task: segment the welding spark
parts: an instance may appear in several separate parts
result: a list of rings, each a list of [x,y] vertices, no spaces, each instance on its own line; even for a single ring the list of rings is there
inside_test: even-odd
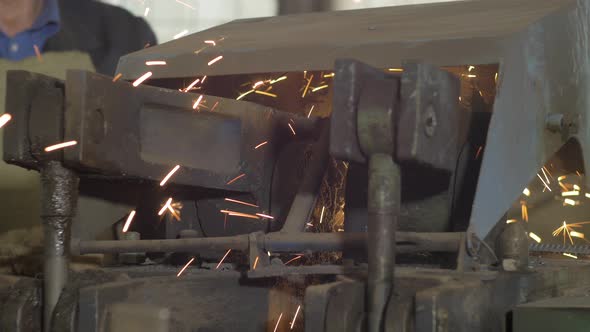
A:
[[[563,192],[561,193],[562,197],[577,196],[581,193],[580,192],[576,190],[572,191]]]
[[[250,203],[244,202],[242,201],[229,198],[225,198],[224,200],[226,201],[240,204],[253,207],[258,208],[258,206]]]
[[[315,226],[314,225],[310,223],[306,223],[307,226],[311,227]]]
[[[257,216],[268,219],[274,219],[274,217],[272,216],[260,213],[256,213]]]
[[[389,68],[388,71],[393,72],[403,72],[403,69],[401,68]]]
[[[300,259],[304,256],[303,255],[299,255],[295,257],[285,263],[285,265],[287,265],[292,262],[296,260]]]
[[[77,141],[67,141],[69,142],[65,142],[61,143],[46,147],[44,150],[46,151],[44,152],[49,152],[60,149],[76,145],[77,143]]]
[[[322,76],[325,78],[330,78],[335,77],[335,73],[329,73],[331,74],[326,74]]]
[[[586,234],[575,231],[572,230],[570,233],[571,236],[574,237],[582,239],[585,239],[585,235]]]
[[[296,133],[292,125],[289,123],[288,125],[292,132],[295,137]]]
[[[169,198],[161,209],[158,213],[159,216],[163,215],[165,211],[169,208],[171,203],[172,203],[172,198]]]
[[[479,146],[478,150],[477,150],[475,158],[476,160],[478,159],[483,148],[483,146]]]
[[[213,106],[210,111],[214,111],[215,109],[219,104],[218,100]]]
[[[134,217],[136,213],[136,212],[134,209],[129,215],[126,221],[122,230],[123,233],[127,232]]]
[[[327,85],[322,85],[318,87],[313,88],[312,91],[313,92],[319,91],[321,90],[329,87],[329,85],[325,84]]]
[[[149,13],[150,9],[150,7],[146,7],[146,8],[144,12],[144,17],[147,17]]]
[[[316,105],[312,105],[308,113],[307,118],[310,118],[311,115],[315,106]]]
[[[323,220],[325,210],[325,206],[323,206],[322,209],[319,223],[321,224]]]
[[[575,259],[579,258],[575,255],[567,253],[563,253],[563,255],[574,259]]]
[[[272,93],[261,91],[256,90],[255,93],[258,94],[268,96],[270,97],[277,98],[277,95]]]
[[[260,219],[260,217],[255,215],[244,213],[227,210],[220,210],[220,212],[226,214],[230,216],[235,216],[248,218],[253,219]]]
[[[546,172],[545,171],[545,167],[542,167],[541,169],[544,176],[547,182],[547,184],[550,184],[550,181],[548,177]]]
[[[228,249],[228,250],[218,264],[215,269],[218,269],[221,265],[227,256],[228,256],[232,249]]]
[[[174,41],[175,40],[178,39],[182,37],[188,33],[188,29],[187,31],[186,29],[182,31],[173,36]]]
[[[290,328],[292,330],[294,326],[296,320],[301,307],[301,305],[299,305],[297,309],[293,319],[291,323]]]
[[[526,187],[523,191],[523,194],[527,196],[530,196],[531,193],[529,189],[527,188]]]
[[[309,88],[313,78],[313,73],[308,80],[308,81],[305,87],[303,92],[302,97],[303,98],[305,97]]]
[[[470,72],[475,69],[475,66],[470,65],[468,69],[468,72]]]
[[[178,273],[177,276],[178,277],[182,274],[195,259],[194,257],[190,259]]]
[[[178,3],[184,5],[184,6],[193,10],[196,10],[196,8],[182,1],[178,0],[175,1]]]
[[[541,176],[537,173],[538,178],[539,178],[547,190],[548,189],[550,191],[552,191],[550,187],[549,187],[547,183],[545,183],[545,182]]]
[[[564,174],[563,176],[559,176],[558,179],[558,181],[561,181],[565,179],[566,177]]]
[[[223,57],[222,55],[219,56],[213,59],[208,62],[208,66],[210,66],[219,61],[224,58]]]
[[[179,170],[180,166],[181,165],[176,165],[164,178],[160,183],[160,186],[164,186],[167,182],[174,174],[175,172]]]
[[[246,96],[254,92],[256,90],[250,90],[246,92],[237,97],[236,100],[240,100]]]
[[[273,332],[276,332],[280,323],[283,313],[281,313],[277,321]]]
[[[270,81],[269,84],[272,85],[276,83],[284,80],[287,79],[287,76],[282,76],[278,78]]]
[[[43,62],[43,60],[39,47],[37,45],[33,45],[34,51],[36,55],[37,59],[39,62]]]
[[[516,223],[518,221],[515,219],[508,219],[506,222],[506,224]]]
[[[0,116],[0,128],[1,128],[7,124],[12,118],[11,114],[5,113]]]
[[[469,78],[475,78],[478,76],[473,74],[467,74],[469,75],[464,75],[467,76]]]
[[[245,176],[245,173],[242,174],[227,182],[226,185],[229,185],[233,183],[239,179]]]
[[[204,43],[209,44],[215,46],[216,46],[216,42],[213,40],[205,40]]]
[[[267,144],[268,142],[269,141],[265,141],[259,144],[254,148],[255,150]]]
[[[253,265],[252,270],[255,270],[257,266],[259,260],[259,256],[257,256]]]
[[[147,72],[135,81],[133,82],[133,86],[136,87],[138,86],[150,77],[151,77],[153,73],[151,72]]]
[[[526,203],[527,202],[521,201],[521,211],[522,219],[528,222],[528,209]]]
[[[590,198],[590,194],[589,193],[585,193],[585,196],[588,198]]]
[[[252,89],[255,89],[260,86],[264,84],[264,81],[259,81],[255,83],[252,87]]]
[[[575,183],[573,186],[574,190],[579,191],[582,189],[577,185]]]
[[[199,105],[201,102],[203,98],[203,95],[200,95],[197,100],[193,105],[193,109],[198,109]]]
[[[166,61],[159,60],[156,60],[152,61],[147,61],[144,63],[148,66],[162,66],[167,64]]]
[[[192,82],[189,86],[184,89],[184,92],[187,92],[192,89],[195,85],[199,83],[200,79],[196,79],[196,80]]]
[[[532,232],[529,232],[529,236],[538,243],[541,243],[542,240],[541,239],[539,236]]]
[[[566,223],[566,221],[563,221],[563,225],[559,227],[552,232],[552,235],[555,237],[560,236],[558,235],[563,234],[563,241],[565,245],[567,235],[572,245],[574,244],[572,237],[572,236],[580,238],[585,239],[584,234],[579,232],[575,231],[574,228],[578,228],[585,224],[589,224],[590,222],[584,222],[569,224]],[[575,236],[572,234],[575,232]]]
[[[496,71],[494,78],[495,82],[497,82],[498,78],[498,74]]]
[[[576,201],[568,198],[564,200],[564,205],[568,205],[573,206],[579,205],[580,202],[578,201]]]
[[[112,82],[116,82],[117,81],[122,77],[122,73],[118,73],[113,79]]]

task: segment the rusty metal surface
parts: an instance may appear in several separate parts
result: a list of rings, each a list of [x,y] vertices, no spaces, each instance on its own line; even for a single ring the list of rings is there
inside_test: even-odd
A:
[[[440,169],[454,171],[457,162],[459,139],[459,111],[460,81],[450,73],[429,64],[404,63],[401,78],[401,106],[398,112],[396,157],[399,162],[407,161],[421,163]]]
[[[137,78],[147,71],[145,60],[166,60],[168,65],[154,70],[154,78],[173,78],[206,75],[219,75],[333,69],[335,59],[354,58],[379,68],[400,67],[402,60],[421,59],[440,65],[498,63],[498,47],[503,37],[523,29],[528,25],[551,12],[572,4],[573,0],[497,0],[493,1],[473,1],[379,8],[353,11],[344,11],[240,20],[226,24],[125,56],[120,60],[117,72],[123,73],[126,79]],[[211,66],[206,65],[209,61],[222,54],[224,59]],[[205,47],[204,40],[218,40],[216,47]]]

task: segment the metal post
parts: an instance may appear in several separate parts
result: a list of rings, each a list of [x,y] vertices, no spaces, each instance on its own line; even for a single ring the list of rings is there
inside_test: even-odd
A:
[[[42,202],[41,218],[44,230],[44,283],[43,294],[44,306],[43,321],[44,331],[50,331],[53,311],[59,299],[62,289],[67,281],[68,271],[68,258],[71,221],[75,213],[77,199],[78,177],[74,172],[63,167],[61,163],[56,161],[48,161],[41,170]]]
[[[393,161],[391,155],[378,153],[371,155],[369,162],[368,215],[369,213],[368,229],[368,332],[375,332],[382,331],[384,312],[392,293],[395,259],[395,234],[400,206],[400,168]]]

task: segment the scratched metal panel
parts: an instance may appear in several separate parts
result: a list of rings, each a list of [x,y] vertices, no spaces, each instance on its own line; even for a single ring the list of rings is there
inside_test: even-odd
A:
[[[154,72],[153,78],[188,77],[202,75],[216,75],[332,69],[337,58],[353,58],[378,68],[400,65],[402,60],[419,59],[442,65],[495,63],[498,58],[497,45],[502,37],[523,30],[533,22],[562,7],[572,4],[575,0],[484,0],[474,1],[428,4],[367,9],[363,10],[330,12],[241,20],[226,24],[157,46],[145,49],[124,57],[120,61],[118,69],[126,79],[136,78],[147,71],[145,60],[167,60],[168,66],[153,66],[148,69]],[[223,59],[211,66],[206,65],[209,61],[222,54]],[[217,46],[208,46],[204,40],[217,40]]]
[[[488,133],[486,147],[471,218],[471,229],[480,237],[485,236],[548,159],[572,136],[578,138],[585,156],[586,169],[589,169],[588,130],[586,111],[590,108],[590,99],[588,95],[590,74],[590,1],[580,0],[575,7],[554,14],[531,26],[521,34],[514,37],[501,65],[499,88],[494,105],[494,111]],[[564,128],[563,133],[552,133],[545,129],[545,118],[550,113],[563,113],[565,117],[577,119],[577,134],[575,128]]]

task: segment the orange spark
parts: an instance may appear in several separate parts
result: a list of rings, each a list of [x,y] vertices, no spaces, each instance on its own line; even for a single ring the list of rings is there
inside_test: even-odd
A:
[[[228,249],[228,250],[224,256],[223,257],[218,264],[215,269],[218,269],[225,259],[229,254],[230,253],[232,249]]]
[[[136,213],[136,212],[134,209],[129,215],[126,221],[122,230],[123,233],[127,232],[134,217]]]
[[[399,68],[389,68],[388,71],[393,72],[403,72],[403,69]]]
[[[289,123],[288,125],[292,132],[295,137],[296,133],[292,125]]]
[[[281,313],[278,319],[273,332],[276,332],[280,323],[283,313]]]
[[[294,326],[296,320],[301,307],[301,305],[299,305],[297,309],[293,319],[291,323],[290,328],[292,330]]]
[[[258,94],[267,96],[275,98],[277,98],[277,95],[272,93],[256,90],[255,93]]]
[[[65,142],[61,143],[46,147],[44,150],[46,151],[44,152],[50,152],[55,150],[60,149],[67,147],[73,146],[77,144],[77,141],[67,141],[69,142]]]
[[[521,201],[521,211],[522,219],[528,222],[528,209],[526,203],[523,201]]]
[[[309,111],[307,117],[308,118],[310,118],[311,115],[315,106],[316,105],[312,105],[312,106]]]
[[[200,95],[197,100],[193,105],[193,109],[197,109],[203,98],[203,95]]]
[[[293,258],[285,263],[285,265],[288,265],[290,263],[303,257],[303,255],[299,255],[297,256],[294,258]]]
[[[246,92],[241,94],[241,95],[236,98],[236,100],[240,100],[246,96],[254,92],[256,90],[250,90]]]
[[[306,95],[311,83],[313,78],[313,73],[308,80],[307,84],[304,89],[302,96],[303,99]]]
[[[196,79],[196,80],[192,82],[189,86],[184,89],[184,92],[187,92],[193,88],[200,80],[201,79]]]
[[[144,63],[148,66],[162,66],[167,64],[166,61],[156,60],[152,61],[147,61]]]
[[[226,201],[240,204],[253,207],[258,208],[258,206],[253,204],[242,201],[229,198],[225,198],[224,200]]]
[[[208,62],[208,66],[210,66],[219,61],[224,58],[223,57],[222,55],[219,56],[213,59]]]
[[[313,92],[319,91],[329,87],[329,85],[325,84],[327,85],[322,85],[318,87],[313,88],[312,91]]]
[[[175,1],[178,3],[184,5],[184,6],[193,10],[196,10],[196,8],[182,1],[178,0]]]
[[[328,78],[335,77],[335,73],[330,73],[332,74],[327,74],[323,75],[324,78]]]
[[[257,266],[259,259],[259,257],[257,256],[253,265],[252,269],[255,270]]]
[[[43,60],[39,47],[37,45],[33,45],[34,51],[36,55],[37,59],[39,62],[43,62]]]
[[[135,81],[133,82],[133,86],[136,87],[138,86],[150,77],[151,77],[153,73],[151,72],[147,72]]]
[[[238,212],[227,210],[220,210],[220,212],[226,214],[230,216],[235,216],[248,218],[253,219],[261,219],[258,216],[250,214]]]
[[[178,277],[183,273],[194,260],[195,259],[194,257],[190,259],[178,273],[177,276]]]
[[[179,170],[180,166],[181,165],[176,165],[165,177],[160,183],[160,186],[164,186],[167,182],[174,174],[175,172]]]
[[[242,174],[227,182],[226,185],[229,185],[233,183],[239,179],[245,176],[245,173]]]
[[[274,217],[272,217],[272,216],[260,213],[256,213],[257,216],[268,219],[274,219]]]
[[[122,73],[118,73],[113,79],[112,82],[116,82],[117,81],[123,76]]]
[[[545,187],[550,191],[552,191],[550,187],[549,187],[547,183],[545,183],[545,182],[541,176],[537,173],[538,178],[539,178]]]
[[[515,219],[508,219],[506,222],[506,224],[509,224],[517,222],[517,220]]]
[[[1,128],[7,124],[12,118],[11,114],[5,113],[4,114],[0,116],[0,128]]]
[[[169,198],[166,202],[165,204],[158,213],[159,216],[163,215],[166,210],[170,205],[172,201],[172,198]]]
[[[483,146],[480,146],[477,151],[476,154],[475,158],[476,160],[478,159],[481,152],[483,148]]]
[[[257,149],[267,144],[268,142],[269,141],[265,141],[257,145],[254,149]]]
[[[529,232],[529,236],[538,243],[541,243],[542,241],[540,237],[534,233],[533,232]]]
[[[215,46],[216,46],[216,42],[213,40],[205,40],[204,43],[209,44]]]

